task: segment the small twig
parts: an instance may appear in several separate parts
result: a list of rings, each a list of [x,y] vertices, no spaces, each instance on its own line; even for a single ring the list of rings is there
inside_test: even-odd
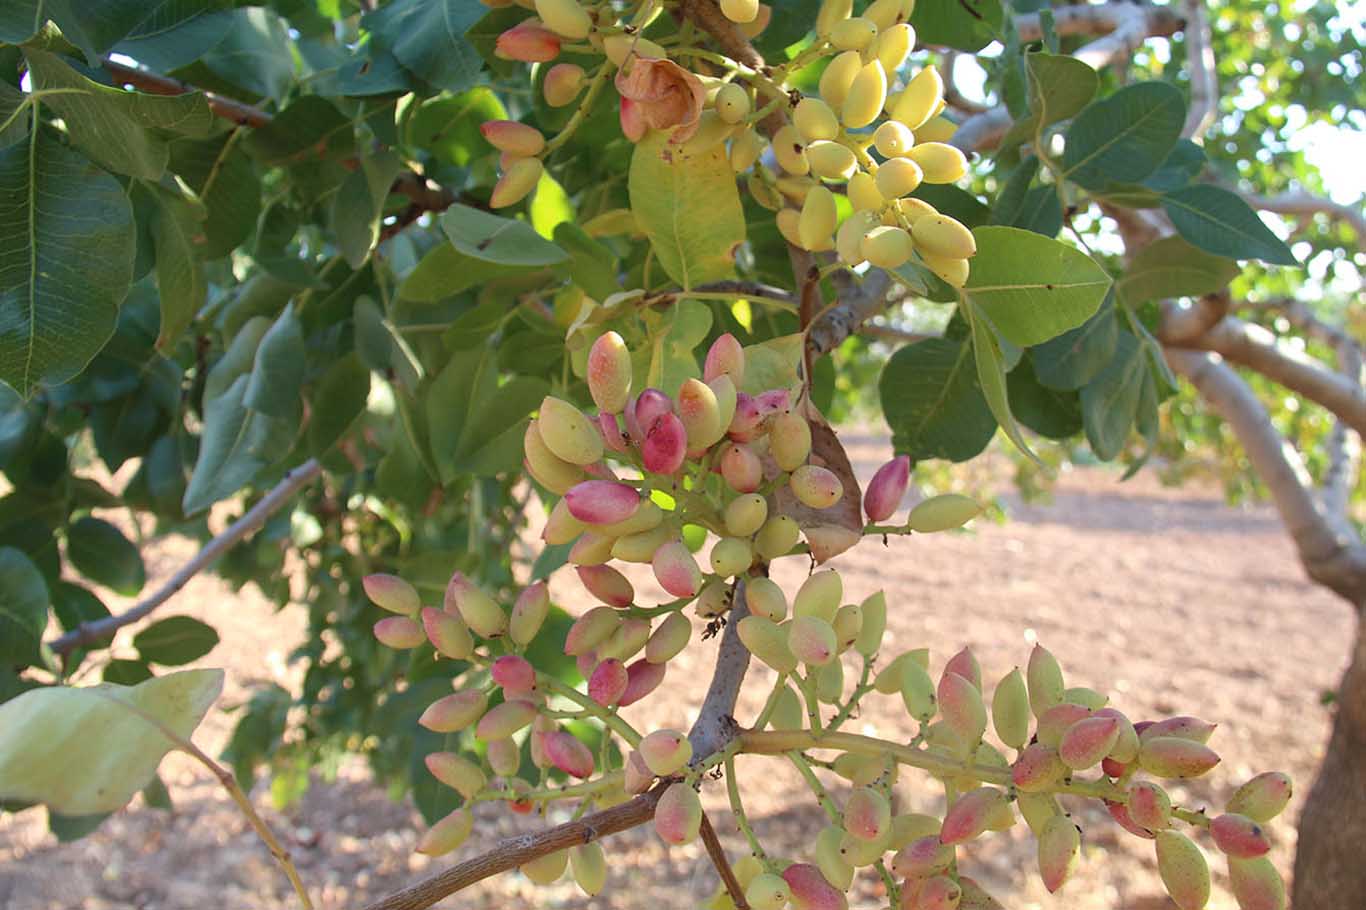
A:
[[[74,649],[106,639],[120,628],[137,622],[155,610],[173,596],[191,579],[244,537],[260,527],[301,489],[321,474],[321,464],[315,459],[310,459],[284,475],[278,484],[240,518],[217,535],[159,589],[126,612],[91,622],[83,622],[75,629],[54,640],[49,646],[55,654],[65,654]]]
[[[737,910],[749,910],[744,891],[739,882],[728,860],[707,814],[703,812],[701,817],[700,834],[706,850]]]

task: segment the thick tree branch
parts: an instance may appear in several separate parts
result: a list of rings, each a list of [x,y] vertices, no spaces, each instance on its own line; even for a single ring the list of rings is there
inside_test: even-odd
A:
[[[1180,15],[1168,7],[1115,2],[1096,5],[1066,6],[1054,9],[1055,30],[1058,35],[1094,35],[1098,38],[1078,49],[1073,56],[1098,70],[1129,56],[1149,38],[1170,36],[1181,30],[1184,24]],[[959,128],[950,142],[966,152],[995,147],[1011,127],[1012,117],[1003,105],[968,118]],[[1037,41],[1043,35],[1038,13],[1016,16],[1015,24],[1022,41]]]
[[[267,519],[293,498],[298,491],[313,481],[321,472],[321,464],[315,459],[310,459],[284,475],[278,484],[240,518],[216,536],[158,590],[126,612],[94,621],[81,623],[78,627],[51,642],[49,646],[55,654],[65,654],[76,648],[105,640],[120,628],[137,622],[151,613],[172,597],[192,578],[248,534],[261,527]]]
[[[1168,349],[1167,356],[1172,367],[1188,379],[1237,436],[1260,479],[1266,484],[1282,519],[1296,545],[1302,563],[1310,577],[1339,594],[1355,606],[1366,600],[1366,548],[1357,538],[1338,533],[1311,492],[1309,479],[1300,455],[1278,434],[1259,398],[1228,364],[1214,354]]]
[[[1217,352],[1229,361],[1247,367],[1325,407],[1358,433],[1366,434],[1366,397],[1360,384],[1301,351],[1280,343],[1275,334],[1262,327],[1231,316],[1224,316],[1204,332],[1193,337],[1182,337],[1174,334],[1168,321],[1164,318],[1159,337],[1166,345]]]
[[[980,114],[989,108],[985,105],[971,101],[964,97],[956,85],[955,76],[955,68],[957,60],[961,55],[956,51],[948,51],[944,55],[939,67],[942,82],[944,86],[944,100],[948,106],[969,115]]]
[[[481,880],[518,867],[536,858],[561,850],[585,844],[649,822],[653,817],[655,806],[667,785],[661,783],[651,790],[624,803],[539,832],[504,839],[482,854],[436,874],[409,887],[367,905],[363,910],[425,910],[450,895]]]
[[[1201,137],[1213,123],[1217,112],[1219,93],[1216,63],[1212,47],[1212,38],[1205,0],[1185,0],[1186,20],[1184,32],[1190,78],[1191,98],[1182,135],[1187,138]]]
[[[750,662],[750,654],[738,637],[738,623],[749,613],[745,604],[743,579],[735,585],[712,677],[697,718],[689,733],[694,765],[725,748],[738,733],[738,726],[733,716],[739,693]]]
[[[852,273],[843,270],[833,273],[831,280],[836,286],[840,303],[833,307],[812,326],[808,336],[808,349],[820,356],[835,349],[850,335],[860,330],[861,326],[885,307],[891,282],[890,276],[883,269],[870,269],[860,282]]]

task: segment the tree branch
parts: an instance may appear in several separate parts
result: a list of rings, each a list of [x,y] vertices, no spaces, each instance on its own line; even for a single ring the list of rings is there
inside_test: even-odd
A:
[[[1130,55],[1149,38],[1170,36],[1184,28],[1182,17],[1170,8],[1130,3],[1113,2],[1094,5],[1065,6],[1053,9],[1055,31],[1059,36],[1078,35],[1095,35],[1097,39],[1081,47],[1072,55],[1098,70]],[[950,141],[964,152],[976,151],[997,145],[1012,125],[1012,116],[1003,105],[970,117],[963,123]],[[1015,17],[1015,25],[1022,41],[1029,42],[1042,38],[1042,26],[1037,12]]]
[[[1184,32],[1190,77],[1191,99],[1182,135],[1187,138],[1202,136],[1213,123],[1217,113],[1219,90],[1216,63],[1212,47],[1212,37],[1204,0],[1185,0],[1186,23]]]
[[[971,101],[964,97],[956,84],[954,73],[957,59],[961,56],[959,52],[951,50],[945,53],[939,67],[941,78],[944,88],[944,99],[947,105],[966,114],[972,115],[982,113],[989,108],[985,105]]]
[[[750,910],[743,890],[728,860],[707,814],[703,812],[701,817],[700,832],[701,839],[708,854],[737,910]]]
[[[726,624],[722,634],[713,675],[696,720],[688,735],[693,754],[693,764],[698,764],[725,748],[738,733],[738,726],[733,716],[740,689],[749,665],[750,653],[739,639],[737,627],[741,619],[748,615],[744,594],[744,582],[740,579],[734,587],[731,607],[726,617]]]
[[[275,487],[241,517],[217,535],[159,589],[124,613],[81,624],[75,629],[54,640],[49,646],[55,654],[65,654],[76,648],[92,644],[110,637],[120,628],[137,622],[151,613],[177,593],[187,582],[248,534],[262,526],[267,519],[293,498],[298,491],[321,474],[321,464],[315,459],[310,459],[286,474]]]
[[[1337,203],[1330,199],[1305,192],[1289,192],[1273,196],[1264,196],[1243,193],[1244,198],[1253,209],[1286,215],[1307,216],[1323,215],[1331,220],[1345,222],[1356,235],[1357,249],[1366,252],[1366,215],[1360,205],[1354,207]]]
[[[850,335],[859,330],[862,324],[885,308],[891,278],[883,269],[870,269],[860,282],[847,270],[836,271],[830,278],[837,288],[840,303],[832,308],[812,326],[808,336],[808,349],[818,355],[823,355],[835,349]]]
[[[621,804],[539,832],[504,839],[482,854],[429,877],[409,887],[367,905],[363,910],[424,910],[446,897],[481,880],[518,867],[534,859],[557,851],[585,844],[641,825],[653,819],[655,806],[667,785],[661,782],[648,792]]]
[[[1172,367],[1188,379],[1236,435],[1261,480],[1266,484],[1281,517],[1296,545],[1302,563],[1310,577],[1347,599],[1354,607],[1366,600],[1366,548],[1358,539],[1338,533],[1311,493],[1309,479],[1300,455],[1281,438],[1259,398],[1228,364],[1214,354],[1182,350],[1168,350],[1167,357]]]

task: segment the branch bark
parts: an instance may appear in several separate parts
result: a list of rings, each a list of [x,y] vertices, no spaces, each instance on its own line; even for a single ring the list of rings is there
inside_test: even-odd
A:
[[[315,459],[310,459],[286,474],[275,487],[241,517],[217,535],[159,589],[126,612],[91,622],[83,622],[75,629],[52,641],[49,646],[54,653],[62,655],[74,649],[101,641],[111,636],[120,628],[140,621],[167,601],[191,579],[244,537],[262,526],[266,520],[294,497],[297,492],[320,475],[322,465]]]
[[[731,866],[707,814],[703,811],[700,827],[700,837],[708,854],[737,910],[749,910],[744,891]]]
[[[836,271],[831,278],[837,289],[840,303],[829,310],[812,326],[808,336],[808,349],[820,356],[835,349],[850,335],[860,330],[865,322],[884,309],[891,283],[890,276],[883,269],[870,269],[860,282],[848,271]]]
[[[1263,196],[1252,194],[1242,194],[1249,205],[1255,209],[1283,215],[1306,216],[1324,215],[1331,220],[1344,222],[1350,227],[1356,236],[1358,250],[1366,252],[1366,214],[1361,206],[1344,205],[1327,198],[1306,192],[1289,192],[1273,196]]]
[[[694,765],[723,749],[737,736],[739,728],[733,716],[741,686],[749,666],[750,654],[738,637],[738,623],[749,613],[745,604],[744,584],[742,579],[736,583],[730,608],[718,651],[713,675],[699,711],[698,717],[689,733]]]
[[[1212,47],[1212,37],[1204,0],[1185,0],[1186,23],[1184,32],[1188,64],[1190,72],[1191,98],[1182,136],[1191,138],[1203,135],[1213,123],[1217,112],[1219,93],[1216,63]]]
[[[585,844],[641,825],[653,819],[655,806],[667,785],[662,782],[648,792],[619,805],[543,831],[504,839],[482,854],[429,877],[409,887],[367,905],[363,910],[424,910],[446,897],[481,880],[518,867],[529,861],[556,851]]]
[[[1184,22],[1179,14],[1167,7],[1115,2],[1092,5],[1065,6],[1053,9],[1055,31],[1059,36],[1076,35],[1095,35],[1097,39],[1081,47],[1072,55],[1098,70],[1130,55],[1149,38],[1170,36],[1183,28]],[[1003,105],[970,117],[963,123],[950,141],[966,153],[996,146],[1011,127],[1012,117]],[[1042,37],[1042,26],[1037,12],[1015,17],[1015,25],[1022,41],[1034,41]]]

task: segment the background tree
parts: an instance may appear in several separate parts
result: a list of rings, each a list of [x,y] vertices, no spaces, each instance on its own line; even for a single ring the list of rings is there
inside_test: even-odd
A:
[[[245,784],[262,762],[299,781],[312,763],[367,739],[376,775],[406,782],[429,823],[450,813],[455,796],[432,782],[423,760],[442,746],[415,718],[465,668],[425,648],[397,654],[377,643],[370,628],[382,615],[357,583],[366,574],[399,573],[427,596],[444,591],[453,566],[511,601],[515,545],[532,494],[519,473],[526,420],[550,391],[584,401],[587,350],[609,326],[623,332],[642,384],[675,389],[723,332],[773,354],[827,414],[849,404],[849,376],[879,370],[880,404],[898,450],[917,462],[976,457],[1000,427],[1021,447],[1083,435],[1096,456],[1139,463],[1162,442],[1163,401],[1171,438],[1217,445],[1231,432],[1284,517],[1310,575],[1362,609],[1361,542],[1352,518],[1363,407],[1359,355],[1344,304],[1359,288],[1362,215],[1322,198],[1323,184],[1288,134],[1323,122],[1361,125],[1350,82],[1361,71],[1358,37],[1330,3],[1285,13],[1228,6],[920,4],[909,19],[918,40],[904,79],[932,60],[944,70],[945,118],[916,140],[945,139],[975,155],[970,190],[926,183],[912,195],[975,230],[978,255],[966,280],[924,257],[852,272],[782,220],[808,188],[783,183],[782,157],[740,171],[684,163],[649,172],[617,96],[631,97],[595,44],[553,40],[564,86],[540,50],[497,49],[531,6],[438,0],[156,6],[107,0],[78,10],[18,2],[0,14],[0,189],[3,193],[0,377],[7,384],[0,461],[13,490],[0,502],[0,543],[6,593],[0,698],[98,673],[105,682],[132,684],[207,653],[217,633],[188,617],[148,618],[203,567],[310,611],[302,713],[281,689],[262,690],[239,725],[228,756]],[[821,3],[793,2],[754,36],[732,25],[709,0],[631,5],[647,36],[692,70],[749,87],[755,134],[776,134],[790,108],[763,68],[778,64],[790,87],[816,95],[830,57],[811,36]],[[1303,819],[1295,901],[1302,907],[1366,904],[1366,881],[1344,832],[1366,833],[1366,646],[1359,638],[1342,690],[1329,756]],[[205,548],[167,587],[115,617],[74,576],[136,595],[146,578],[138,545],[91,510],[128,507],[139,533],[191,535]],[[517,119],[550,137],[510,224],[485,215],[513,187],[479,125]],[[558,649],[572,619],[552,610],[536,666],[572,683],[578,670]],[[1249,382],[1277,384],[1334,421],[1270,415]],[[967,100],[955,77],[994,39],[982,104]],[[139,621],[138,660],[111,660],[103,650],[113,630]],[[733,659],[705,721],[718,725],[744,671]],[[529,576],[542,579],[570,557],[567,543],[535,555]],[[1278,213],[1296,230],[1289,248],[1252,210]],[[1167,367],[1183,375],[1223,424],[1206,421]],[[137,466],[117,493],[100,482],[107,472]],[[55,816],[54,827],[73,833],[98,821]],[[214,533],[208,508],[242,516]],[[886,341],[927,334],[886,359]],[[305,567],[292,590],[286,559]],[[64,633],[43,643],[50,615]],[[1311,471],[1283,444],[1301,443]]]

